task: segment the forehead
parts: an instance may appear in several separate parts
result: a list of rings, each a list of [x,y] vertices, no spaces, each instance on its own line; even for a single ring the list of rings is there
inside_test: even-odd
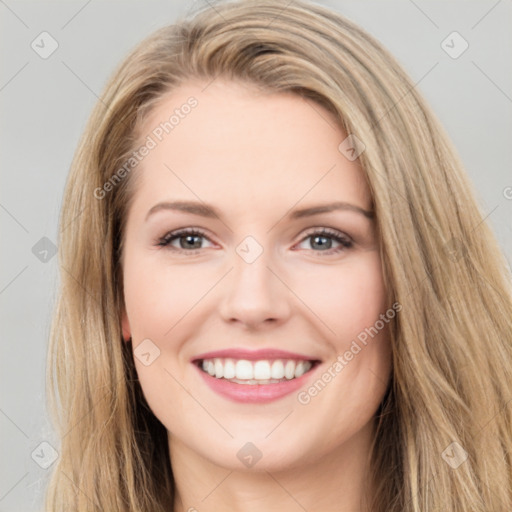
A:
[[[346,137],[332,114],[319,105],[298,95],[287,93],[268,93],[238,83],[215,80],[211,83],[188,83],[162,98],[145,121],[140,131],[141,141],[152,139],[152,147],[135,171],[140,174],[134,201],[145,202],[172,199],[201,199],[210,203],[233,208],[233,214],[244,212],[248,208],[291,207],[298,203],[305,204],[321,201],[349,201],[369,209],[371,201],[363,172],[357,162],[350,161],[339,151],[338,146]]]

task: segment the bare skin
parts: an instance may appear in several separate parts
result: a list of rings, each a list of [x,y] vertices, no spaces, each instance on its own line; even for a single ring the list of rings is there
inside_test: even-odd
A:
[[[135,357],[136,368],[148,405],[167,429],[171,461],[177,489],[175,511],[313,511],[362,512],[361,499],[371,491],[367,462],[374,431],[374,416],[387,388],[391,369],[391,352],[386,326],[357,350],[352,343],[387,310],[375,221],[357,209],[371,211],[371,198],[359,164],[346,158],[337,148],[346,137],[326,110],[296,95],[262,93],[245,85],[216,80],[211,84],[187,83],[163,99],[144,124],[143,139],[192,96],[198,103],[145,157],[137,170],[137,185],[127,221],[123,268],[126,309],[122,318],[124,338],[132,337],[134,349],[147,338],[161,353],[147,366]],[[267,403],[238,403],[210,389],[193,360],[199,354],[215,350],[237,348],[253,350],[273,348],[307,355],[321,362],[305,376],[304,385],[297,391]],[[221,217],[207,217],[160,207],[147,216],[156,204],[178,200],[213,205]],[[352,205],[343,209],[291,219],[291,211],[337,201]],[[236,250],[249,235],[255,241],[248,251],[263,250],[250,264]],[[166,238],[167,246],[161,245],[165,235],[183,228],[199,228],[205,236]],[[260,460],[251,466],[240,456],[243,447]],[[323,387],[311,392],[312,385],[323,379]],[[325,227],[330,233],[313,235]]]

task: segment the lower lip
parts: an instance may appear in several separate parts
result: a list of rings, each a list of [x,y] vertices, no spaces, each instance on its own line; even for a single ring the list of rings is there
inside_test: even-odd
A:
[[[240,384],[229,381],[225,379],[218,379],[209,375],[196,366],[197,369],[208,386],[215,392],[235,402],[250,403],[266,403],[277,400],[294,392],[301,388],[314,370],[309,371],[300,377],[273,384]]]

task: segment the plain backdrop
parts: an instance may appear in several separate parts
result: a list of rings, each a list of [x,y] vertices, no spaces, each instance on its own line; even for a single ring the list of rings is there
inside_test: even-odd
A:
[[[196,8],[202,1],[93,1],[29,2],[2,0],[0,4],[0,119],[1,141],[0,223],[1,234],[0,301],[1,312],[0,403],[1,458],[0,477],[0,512],[28,512],[40,510],[49,472],[37,463],[37,455],[49,449],[42,441],[59,448],[45,410],[45,379],[47,342],[57,280],[57,260],[52,251],[58,230],[57,221],[65,179],[79,138],[91,110],[112,71],[132,47],[151,32]],[[399,60],[440,119],[454,143],[475,186],[480,203],[509,261],[512,254],[512,188],[512,1],[434,1],[430,0],[364,1],[316,1],[332,7],[362,26],[384,44]],[[442,46],[448,36],[452,54],[470,46],[455,59]],[[59,45],[47,59],[40,54]]]

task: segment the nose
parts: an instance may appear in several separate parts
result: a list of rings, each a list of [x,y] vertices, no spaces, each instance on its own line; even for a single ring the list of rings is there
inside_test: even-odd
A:
[[[235,253],[233,260],[233,268],[226,278],[226,282],[222,288],[222,295],[219,305],[219,312],[224,321],[238,324],[252,330],[264,328],[268,326],[275,326],[284,322],[289,318],[291,310],[291,291],[286,285],[285,280],[274,267],[276,267],[264,251],[255,261],[249,263]]]

